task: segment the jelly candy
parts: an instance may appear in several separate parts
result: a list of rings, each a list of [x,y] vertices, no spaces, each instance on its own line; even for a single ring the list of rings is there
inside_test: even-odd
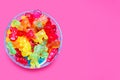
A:
[[[28,63],[26,59],[22,57],[16,57],[16,61],[24,65],[27,65]]]
[[[21,52],[18,48],[14,49],[16,50],[16,52],[15,56],[18,57],[22,57]]]
[[[29,41],[31,45],[31,47],[34,47],[36,45],[34,41],[30,39]]]
[[[54,34],[50,33],[52,34],[48,34],[48,42],[51,42],[59,38],[58,37],[57,35],[53,33]]]
[[[18,38],[17,33],[18,31],[16,27],[10,27],[11,34],[10,32],[9,37],[9,39],[12,41],[14,41]]]
[[[39,10],[35,10],[33,13],[34,17],[36,18],[40,18],[40,17],[42,14],[43,13]]]
[[[16,27],[16,28],[21,26],[21,23],[17,20],[13,20],[11,24],[12,27]]]
[[[26,35],[28,39],[35,38],[34,32],[31,30],[29,30],[26,34]]]
[[[48,50],[49,48],[48,53],[51,49],[55,48],[59,48],[60,46],[60,41],[59,40],[55,40],[55,41],[50,42],[52,43],[47,44]]]
[[[17,30],[18,31],[16,27],[10,27],[10,32],[16,34],[17,34]]]
[[[54,33],[55,35],[56,30],[56,26],[54,25],[50,25],[52,26],[45,26],[44,28],[47,34],[52,33]]]
[[[49,49],[44,45],[39,44],[35,46],[34,49],[34,53],[35,53],[39,55],[41,55],[39,54],[45,52]]]
[[[45,58],[39,58],[39,61],[38,59],[39,64],[43,63],[45,60]]]
[[[15,41],[18,37],[16,34],[12,33],[10,35],[9,33],[9,38],[11,41]]]
[[[16,50],[16,55],[15,53],[16,61],[24,65],[27,65],[28,63],[27,59],[23,58],[21,54],[21,52],[18,48],[14,49]]]
[[[40,58],[48,58],[48,53],[44,51],[41,53],[40,54]]]
[[[6,38],[6,42],[9,42],[10,40],[8,36]]]
[[[29,55],[28,60],[32,60],[30,62],[31,68],[36,68],[34,67],[40,68],[40,65],[38,61],[40,57],[39,58],[38,54],[30,54],[30,57]]]
[[[54,48],[53,48],[49,54],[47,61],[50,62],[51,62],[57,53],[58,51],[58,49]]]
[[[47,22],[48,21],[47,16],[43,15],[41,15],[39,19],[44,27]]]
[[[45,25],[46,26],[51,26],[52,24],[49,17],[48,19],[47,17],[47,21]]]
[[[18,37],[18,39],[14,42],[20,43],[16,45],[18,46],[15,45],[16,48],[19,48],[20,51],[21,49],[21,53],[23,57],[25,57],[33,53],[31,51],[31,46],[28,40],[24,37]]]
[[[21,24],[23,27],[24,25],[23,30],[26,30],[28,28],[26,27],[31,27],[31,25],[27,17],[26,16],[22,16],[21,23]]]
[[[48,37],[43,29],[41,30],[37,33],[35,34],[36,38],[33,40],[36,42],[42,43],[44,38],[46,41],[48,38]]]
[[[12,55],[16,54],[16,50],[14,48],[12,44],[12,42],[7,42],[7,47],[9,50],[11,55]]]
[[[43,46],[39,45],[36,45],[34,48],[34,53],[40,54],[41,53],[44,51]]]
[[[33,23],[34,19],[34,15],[31,13],[25,13],[25,15],[28,19],[31,24]]]
[[[42,28],[43,26],[42,27],[42,22],[41,22],[38,20],[37,20],[33,22],[34,26],[36,26],[38,28]]]
[[[8,37],[10,33],[11,35],[11,33],[10,29],[8,29],[6,34],[7,34]]]

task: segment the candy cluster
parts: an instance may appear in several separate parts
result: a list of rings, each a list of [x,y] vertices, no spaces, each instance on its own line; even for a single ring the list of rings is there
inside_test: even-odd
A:
[[[30,68],[39,68],[43,65],[48,62],[51,62],[54,58],[56,54],[57,54],[61,43],[60,42],[60,38],[57,33],[58,32],[57,27],[57,25],[52,21],[50,17],[44,14],[40,11],[38,10],[34,10],[36,11],[27,12],[21,15],[20,18],[12,20],[12,21],[7,31],[6,39],[6,43],[9,53],[9,55],[13,57],[16,61],[18,63],[24,66],[28,66]]]

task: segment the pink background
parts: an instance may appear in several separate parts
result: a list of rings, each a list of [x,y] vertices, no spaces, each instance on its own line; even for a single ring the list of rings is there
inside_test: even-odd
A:
[[[120,0],[1,0],[0,3],[0,49],[1,47],[0,54],[0,80],[120,80]],[[23,11],[29,10],[33,10],[31,9],[39,9],[48,13],[51,15],[56,18],[56,19],[60,25],[63,33],[63,46],[61,52],[61,53],[51,66],[38,70],[27,70],[20,67],[15,64],[10,60],[6,54],[4,47],[3,40],[5,29],[7,26],[10,20],[17,14]]]

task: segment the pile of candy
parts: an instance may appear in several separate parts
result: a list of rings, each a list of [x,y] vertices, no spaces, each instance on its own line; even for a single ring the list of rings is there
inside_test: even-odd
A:
[[[54,58],[58,52],[59,49],[61,44],[60,40],[60,36],[58,34],[58,27],[51,19],[51,18],[40,11],[38,10],[33,10],[35,11],[26,12],[17,18],[13,20],[12,21],[7,30],[6,37],[6,45],[9,52],[8,54],[19,64],[23,66],[27,66],[29,68],[40,68],[41,66],[51,62]]]

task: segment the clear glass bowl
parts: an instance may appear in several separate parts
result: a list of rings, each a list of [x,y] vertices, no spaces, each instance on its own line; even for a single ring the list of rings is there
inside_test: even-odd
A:
[[[6,45],[7,45],[6,42],[6,36],[7,36],[6,32],[10,27],[12,20],[17,19],[18,21],[23,14],[24,16],[24,14],[29,12],[32,13],[35,11],[33,10],[29,10],[31,11],[26,11],[21,13],[14,17],[8,25],[5,31],[4,42],[5,47],[6,51],[7,54],[12,61],[18,65],[24,68],[31,69],[39,69],[37,68],[30,68],[29,64],[28,66],[27,64],[26,66],[16,61],[15,58],[11,55],[10,54],[10,53]],[[40,64],[41,65],[40,69],[41,68],[48,66],[51,62],[52,63],[56,57],[60,52],[62,45],[62,40],[63,36],[62,38],[62,32],[59,25],[55,19],[50,15],[46,13],[41,11],[42,13],[43,14],[50,18],[52,22],[56,25],[57,29],[57,32],[58,38],[60,41],[60,47],[58,48],[58,52],[55,56],[53,60],[50,62],[46,62],[48,61],[44,60],[45,61]]]

